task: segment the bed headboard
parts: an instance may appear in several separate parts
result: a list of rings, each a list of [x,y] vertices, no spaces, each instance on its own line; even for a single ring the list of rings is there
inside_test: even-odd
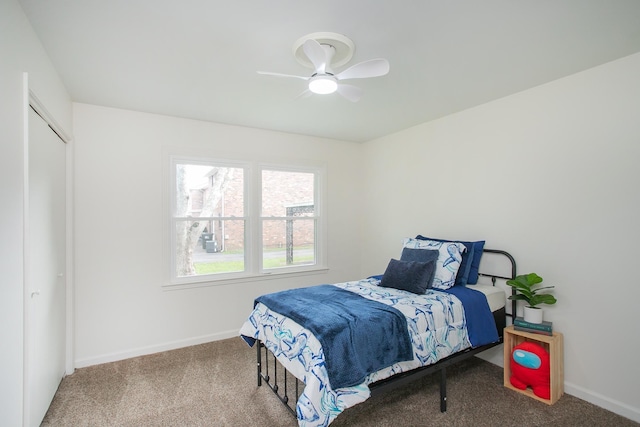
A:
[[[490,278],[493,285],[495,286],[496,280],[499,279],[509,280],[515,278],[517,274],[516,271],[516,262],[514,258],[511,254],[507,252],[502,250],[491,249],[483,248],[483,254],[494,254],[494,255],[506,258],[509,262],[511,269],[510,274],[506,272],[507,268],[505,268],[505,272],[503,275],[490,273],[486,273],[482,271],[479,272],[479,276],[488,277]],[[511,314],[507,313],[507,316],[511,316],[515,320],[517,302],[514,300],[512,300],[511,305]],[[512,295],[515,295],[515,289],[511,288]]]

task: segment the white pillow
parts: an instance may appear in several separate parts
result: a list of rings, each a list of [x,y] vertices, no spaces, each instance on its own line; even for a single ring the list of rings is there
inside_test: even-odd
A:
[[[432,287],[438,289],[446,290],[454,286],[457,273],[459,269],[462,259],[462,254],[466,249],[464,244],[457,242],[445,242],[430,240],[420,240],[406,237],[403,241],[403,248],[436,250],[440,251],[438,257],[436,264],[436,269]]]

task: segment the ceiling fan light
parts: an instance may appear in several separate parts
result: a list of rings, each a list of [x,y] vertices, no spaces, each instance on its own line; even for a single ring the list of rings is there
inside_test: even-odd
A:
[[[337,89],[337,82],[334,76],[317,76],[310,79],[309,82],[308,87],[310,91],[316,94],[329,94],[334,93]]]

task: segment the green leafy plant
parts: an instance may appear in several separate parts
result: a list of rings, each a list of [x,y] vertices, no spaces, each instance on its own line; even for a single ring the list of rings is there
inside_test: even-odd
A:
[[[542,283],[543,279],[535,273],[528,273],[530,274],[519,275],[505,283],[515,289],[517,293],[509,297],[510,300],[525,300],[530,307],[534,307],[539,304],[547,304],[551,305],[557,302],[556,298],[552,295],[545,293],[540,293],[540,291],[547,289],[554,288],[554,286],[535,287],[541,283]]]

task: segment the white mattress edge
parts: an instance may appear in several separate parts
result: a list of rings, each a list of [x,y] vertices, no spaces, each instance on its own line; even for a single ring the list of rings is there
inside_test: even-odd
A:
[[[506,294],[504,290],[499,287],[485,284],[476,284],[474,285],[467,285],[468,288],[482,292],[486,297],[490,308],[492,312],[494,312],[506,306]]]

